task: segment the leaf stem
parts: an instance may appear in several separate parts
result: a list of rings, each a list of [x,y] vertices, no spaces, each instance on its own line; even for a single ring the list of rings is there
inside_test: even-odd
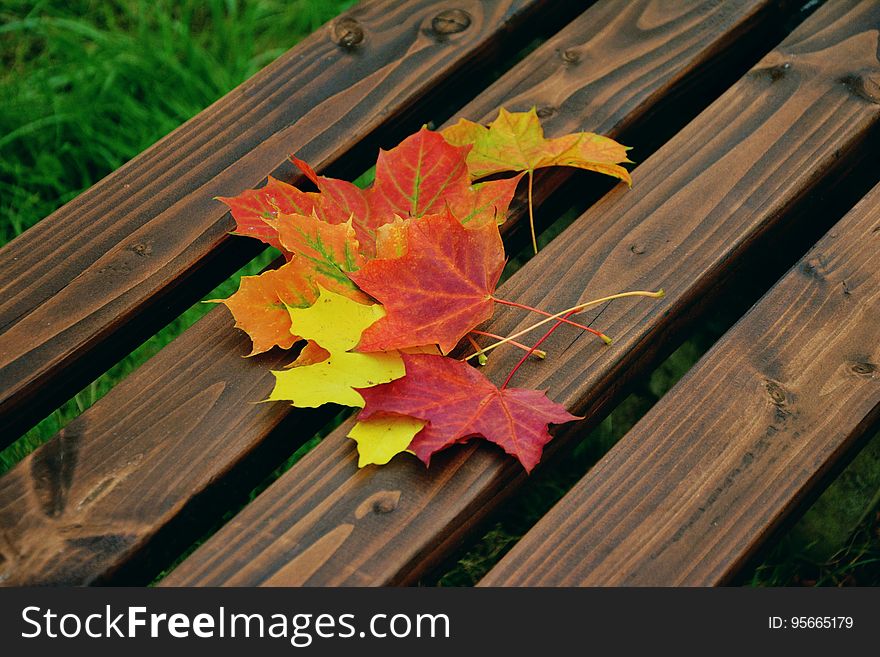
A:
[[[560,321],[589,332],[601,338],[606,344],[610,344],[611,339],[603,333],[593,328],[570,320],[565,317],[560,317]],[[503,304],[537,313],[546,317],[551,317],[551,313],[545,311],[540,309],[519,303],[493,297],[494,301]]]
[[[534,172],[531,168],[528,172],[528,205],[531,236],[534,253],[537,255],[538,250],[533,210],[533,180]]]
[[[559,318],[555,324],[540,338],[512,369],[506,378],[500,389],[502,390],[506,388],[514,375],[526,361],[531,354],[536,351],[539,346],[553,334],[564,322],[563,320],[569,315],[566,316]],[[572,314],[576,311],[573,311],[568,315]]]
[[[547,355],[545,351],[541,350],[534,350],[533,348],[513,340],[508,343],[523,350],[534,354],[538,358],[545,359]],[[499,340],[504,338],[504,336],[477,330],[473,330],[469,333],[494,338]],[[467,336],[476,349],[480,348],[473,340],[470,336]]]
[[[653,298],[662,298],[665,294],[662,289],[655,292],[647,291],[633,291],[620,293],[582,303],[559,312],[532,325],[512,335],[502,339],[464,358],[463,360],[469,360],[494,349],[504,344],[508,343],[537,328],[553,320],[557,320],[561,317],[578,313],[590,307],[604,303],[613,300],[622,298],[639,296]]]
[[[469,332],[466,337],[471,345],[475,350],[480,350],[480,346],[472,336]],[[484,366],[487,362],[487,358],[485,354],[481,354],[478,359],[479,366]]]

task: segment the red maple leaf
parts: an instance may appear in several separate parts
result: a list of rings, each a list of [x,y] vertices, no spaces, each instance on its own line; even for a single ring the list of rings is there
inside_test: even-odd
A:
[[[359,288],[383,304],[387,315],[364,331],[357,349],[366,352],[392,350],[437,343],[443,353],[449,353],[468,332],[492,315],[494,302],[492,296],[503,269],[505,260],[502,241],[496,224],[491,222],[472,228],[464,226],[448,211],[410,221],[406,227],[406,253],[399,258],[370,260],[360,270],[349,275]]]
[[[322,220],[333,225],[352,220],[359,240],[371,241],[370,237],[377,226],[394,218],[383,219],[373,214],[365,190],[348,181],[319,175],[303,160],[291,155],[290,159],[319,189],[318,200],[313,212]]]
[[[376,177],[372,187],[362,189],[347,181],[318,175],[303,161],[291,155],[291,159],[318,188],[321,201],[315,209],[317,216],[326,222],[334,224],[351,219],[363,252],[371,258],[375,253],[375,236],[377,228],[398,218],[419,217],[444,210],[447,204],[475,203],[476,190],[471,188],[466,162],[470,147],[451,146],[439,133],[424,128],[389,151],[380,151],[376,167]]]
[[[280,214],[310,214],[320,198],[318,194],[301,191],[295,187],[270,176],[265,186],[255,190],[246,190],[236,197],[216,197],[228,206],[236,224],[235,234],[255,238],[281,250],[289,258],[290,254],[285,251],[280,243],[276,229],[265,220],[274,220]]]
[[[291,255],[283,246],[277,235],[278,215],[314,215],[323,221],[333,225],[352,221],[361,253],[370,259],[375,256],[376,229],[398,218],[418,217],[443,211],[448,206],[463,223],[478,223],[493,220],[503,221],[519,178],[493,181],[471,186],[466,162],[471,146],[453,146],[439,133],[424,128],[389,151],[380,151],[374,184],[365,190],[348,181],[319,175],[304,161],[292,155],[291,160],[317,188],[319,192],[305,192],[271,177],[265,186],[256,190],[247,190],[235,197],[217,197],[229,207],[236,222],[235,234],[252,237],[278,248],[290,259]]]
[[[423,420],[428,423],[415,437],[409,447],[427,465],[435,452],[475,436],[480,436],[498,445],[521,462],[529,473],[540,460],[543,447],[552,437],[548,430],[549,424],[559,424],[579,419],[560,405],[548,399],[544,391],[524,389],[499,389],[477,370],[466,363],[445,357],[426,354],[409,355],[403,354],[406,376],[397,380],[359,391],[366,403],[359,416],[360,420],[390,414],[407,416]]]
[[[370,202],[375,212],[386,216],[417,217],[440,212],[448,205],[453,205],[472,195],[466,160],[471,146],[453,146],[446,141],[441,134],[422,128],[419,132],[406,139],[390,151],[380,151],[376,166],[376,179],[369,191]]]
[[[439,133],[423,128],[389,151],[381,150],[378,157],[375,181],[369,188],[362,189],[347,181],[318,175],[303,161],[291,155],[291,159],[320,190],[320,200],[315,209],[317,216],[326,222],[334,224],[352,220],[362,252],[369,257],[374,257],[376,229],[399,218],[410,218],[445,212],[447,206],[464,223],[483,223],[489,220],[503,221],[520,177],[471,185],[466,162],[471,146],[452,146]]]

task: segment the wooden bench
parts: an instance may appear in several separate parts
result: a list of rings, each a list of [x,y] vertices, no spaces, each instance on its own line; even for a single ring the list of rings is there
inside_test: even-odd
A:
[[[664,287],[668,296],[651,304],[611,304],[598,312],[615,343],[608,348],[559,330],[551,339],[552,362],[522,369],[522,385],[550,390],[550,396],[587,419],[558,432],[545,457],[547,467],[616,405],[630,382],[673,350],[713,302],[769,257],[796,264],[691,371],[490,573],[483,584],[715,584],[727,582],[880,421],[880,188],[840,219],[874,174],[880,124],[879,6],[874,2],[831,1],[805,17],[796,3],[770,1],[657,3],[601,0],[588,6],[541,0],[366,3],[331,23],[252,79],[0,251],[0,436],[6,444],[255,254],[247,241],[226,236],[233,223],[211,197],[257,186],[270,174],[295,181],[285,156],[291,151],[338,175],[357,175],[380,145],[390,145],[420,123],[450,115],[486,120],[501,106],[517,111],[536,105],[549,134],[580,130],[598,131],[638,147],[633,189],[617,186],[603,196],[502,285],[504,298],[561,308],[622,289]],[[159,585],[381,585],[413,583],[460,548],[525,480],[521,467],[496,449],[468,444],[436,456],[429,471],[409,458],[360,470],[346,421],[224,524],[252,488],[333,418],[336,409],[303,410],[248,402],[267,397],[280,353],[245,359],[247,341],[220,307],[188,330],[0,480],[0,581],[6,584],[148,583],[209,529],[220,528],[162,579]],[[555,170],[535,181],[540,217],[584,201],[582,176]],[[525,325],[522,315],[501,308],[491,322],[493,332],[508,334]],[[504,233],[510,251],[522,242],[523,208],[515,204]],[[486,368],[490,378],[510,368],[516,355],[497,353]],[[512,66],[512,53],[535,38],[545,42]],[[506,66],[509,70],[489,85],[487,74]]]

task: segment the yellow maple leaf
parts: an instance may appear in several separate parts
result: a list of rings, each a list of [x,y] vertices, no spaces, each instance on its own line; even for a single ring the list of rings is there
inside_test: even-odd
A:
[[[534,222],[532,194],[534,170],[551,166],[567,166],[590,170],[616,177],[630,185],[632,181],[629,172],[620,164],[632,162],[626,156],[628,148],[609,138],[591,132],[577,132],[554,138],[546,138],[534,107],[528,112],[509,112],[501,107],[498,117],[487,127],[465,119],[441,131],[446,141],[455,146],[473,146],[467,157],[468,171],[472,181],[503,172],[527,172],[529,211],[533,248],[537,254],[537,241]]]
[[[546,138],[534,107],[528,112],[509,112],[502,108],[498,116],[488,127],[463,119],[442,131],[444,138],[454,145],[461,146],[469,144],[474,146],[467,157],[468,170],[473,180],[497,173],[512,171],[533,171],[539,168],[551,166],[571,166],[595,171],[613,176],[631,184],[630,173],[619,164],[629,162],[626,153],[628,148],[609,138],[594,133],[582,132],[573,133],[556,138]]]
[[[319,298],[308,308],[288,308],[291,322],[291,331],[323,348],[330,356],[316,363],[311,350],[308,364],[281,371],[272,371],[277,383],[267,401],[285,400],[298,407],[316,407],[330,402],[350,406],[363,407],[365,401],[355,388],[366,388],[403,377],[406,372],[399,352],[355,353],[349,352],[358,344],[362,332],[385,314],[380,304],[364,305],[319,286]]]
[[[347,436],[356,441],[359,455],[358,468],[370,464],[383,465],[389,462],[396,454],[406,451],[413,438],[425,425],[426,421],[406,416],[389,415],[376,417],[357,422]]]

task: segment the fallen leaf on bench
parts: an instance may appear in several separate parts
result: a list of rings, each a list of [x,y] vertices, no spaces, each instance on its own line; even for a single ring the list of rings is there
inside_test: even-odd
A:
[[[317,175],[306,163],[295,157],[290,158],[319,189],[320,198],[314,209],[318,218],[331,224],[352,220],[362,253],[369,258],[376,256],[375,237],[378,228],[399,218],[414,218],[444,212],[447,207],[464,223],[503,222],[518,181],[502,180],[472,185],[466,161],[471,146],[453,146],[439,133],[424,128],[389,151],[380,151],[376,167],[375,181],[368,189],[361,189],[350,182]]]
[[[470,177],[475,180],[503,172],[526,172],[528,176],[528,204],[533,250],[538,253],[537,238],[533,213],[532,191],[534,170],[551,166],[567,166],[590,170],[616,177],[631,185],[630,173],[619,164],[630,162],[626,154],[628,148],[607,137],[587,132],[579,132],[549,139],[545,136],[534,106],[529,112],[511,113],[501,107],[498,117],[487,127],[465,119],[441,131],[444,138],[452,144],[472,147],[467,159]]]
[[[385,315],[380,305],[365,305],[320,287],[319,297],[309,308],[288,308],[292,331],[328,352],[329,358],[315,363],[315,350],[304,351],[300,358],[307,359],[308,364],[293,363],[293,368],[272,372],[276,379],[276,384],[267,401],[285,400],[298,407],[316,407],[330,402],[355,407],[363,406],[363,398],[355,388],[364,388],[391,381],[404,375],[405,371],[400,354],[396,352],[356,353],[349,351],[356,346],[364,329]]]
[[[356,441],[359,455],[358,467],[363,467],[370,464],[383,465],[387,463],[396,455],[407,450],[414,436],[425,426],[426,422],[415,418],[397,415],[377,415],[367,420],[357,422],[347,436]]]
[[[358,346],[359,351],[370,352],[405,348],[428,344],[438,344],[444,353],[448,353],[472,329],[492,315],[494,303],[492,297],[504,265],[504,251],[497,225],[493,222],[474,228],[464,227],[448,210],[441,214],[426,216],[418,220],[410,220],[406,228],[407,252],[398,259],[373,259],[351,277],[360,288],[383,304],[387,315],[365,330]]]
[[[238,291],[225,300],[212,300],[211,303],[222,303],[227,306],[235,319],[235,327],[245,331],[253,341],[251,355],[262,353],[276,346],[287,349],[301,338],[292,333],[288,307],[303,307],[311,305],[317,297],[317,291],[312,281],[312,270],[306,261],[294,260],[274,270],[268,270],[256,276],[242,276]]]
[[[387,216],[418,217],[442,211],[447,203],[454,203],[465,197],[472,195],[466,160],[470,148],[450,145],[440,133],[423,128],[416,133],[405,139],[396,147],[388,151],[380,150],[376,165],[376,179],[369,191],[372,206],[379,213]]]
[[[511,113],[501,107],[498,117],[488,127],[463,119],[442,131],[444,138],[452,144],[473,147],[466,160],[471,178],[475,180],[497,173],[512,171],[527,172],[550,166],[570,166],[600,172],[620,179],[631,185],[630,173],[619,164],[630,162],[626,154],[628,148],[609,138],[594,133],[578,132],[555,138],[546,138],[534,107],[528,112]]]
[[[314,215],[294,215],[280,215],[272,223],[277,229],[281,245],[297,259],[303,259],[311,270],[311,286],[318,286],[348,297],[360,303],[369,303],[369,298],[361,292],[347,274],[356,271],[367,261],[359,251],[359,245],[351,221],[339,224],[329,224],[319,219]]]
[[[305,192],[271,178],[265,187],[222,200],[236,218],[237,232],[278,247],[289,261],[279,269],[243,279],[239,290],[223,302],[253,341],[253,354],[307,340],[296,360],[281,371],[272,371],[276,382],[268,401],[282,400],[301,407],[315,407],[330,402],[364,408],[349,435],[358,445],[359,465],[384,464],[401,451],[411,451],[427,464],[435,451],[480,436],[499,445],[531,471],[551,437],[548,426],[577,419],[540,391],[505,387],[524,359],[510,372],[500,389],[467,363],[470,358],[485,359],[485,353],[508,343],[530,354],[547,355],[535,348],[563,324],[571,324],[611,342],[603,333],[568,319],[579,307],[555,313],[493,296],[506,261],[498,226],[504,222],[519,181],[527,175],[530,220],[534,170],[549,166],[572,166],[602,172],[630,182],[625,146],[593,133],[575,133],[552,139],[545,138],[536,111],[512,113],[503,110],[488,127],[464,120],[440,133],[424,128],[378,156],[373,184],[363,189],[351,182],[318,175],[305,161],[290,157],[318,191]],[[477,330],[493,313],[496,302],[545,316],[513,336],[502,336]],[[475,350],[465,361],[445,357],[467,336]],[[555,320],[533,347],[518,341],[524,333]],[[608,297],[654,296],[658,293],[634,291]],[[469,333],[497,340],[481,347]],[[517,175],[480,182],[486,176],[510,172]],[[532,242],[538,250],[533,219]]]
[[[527,471],[531,471],[541,458],[543,447],[551,438],[548,428],[549,424],[559,424],[578,419],[563,407],[548,399],[543,391],[524,389],[499,389],[480,372],[466,363],[441,356],[403,354],[406,376],[389,383],[360,391],[366,403],[358,418],[360,422],[393,414],[424,420],[428,423],[415,437],[409,447],[427,465],[435,452],[478,435],[498,445],[518,459]]]
[[[255,190],[246,190],[236,197],[216,197],[228,206],[237,226],[233,234],[255,238],[283,251],[275,229],[265,222],[274,218],[279,214],[310,214],[320,196],[315,193],[303,192],[293,186],[269,176],[266,186]]]

